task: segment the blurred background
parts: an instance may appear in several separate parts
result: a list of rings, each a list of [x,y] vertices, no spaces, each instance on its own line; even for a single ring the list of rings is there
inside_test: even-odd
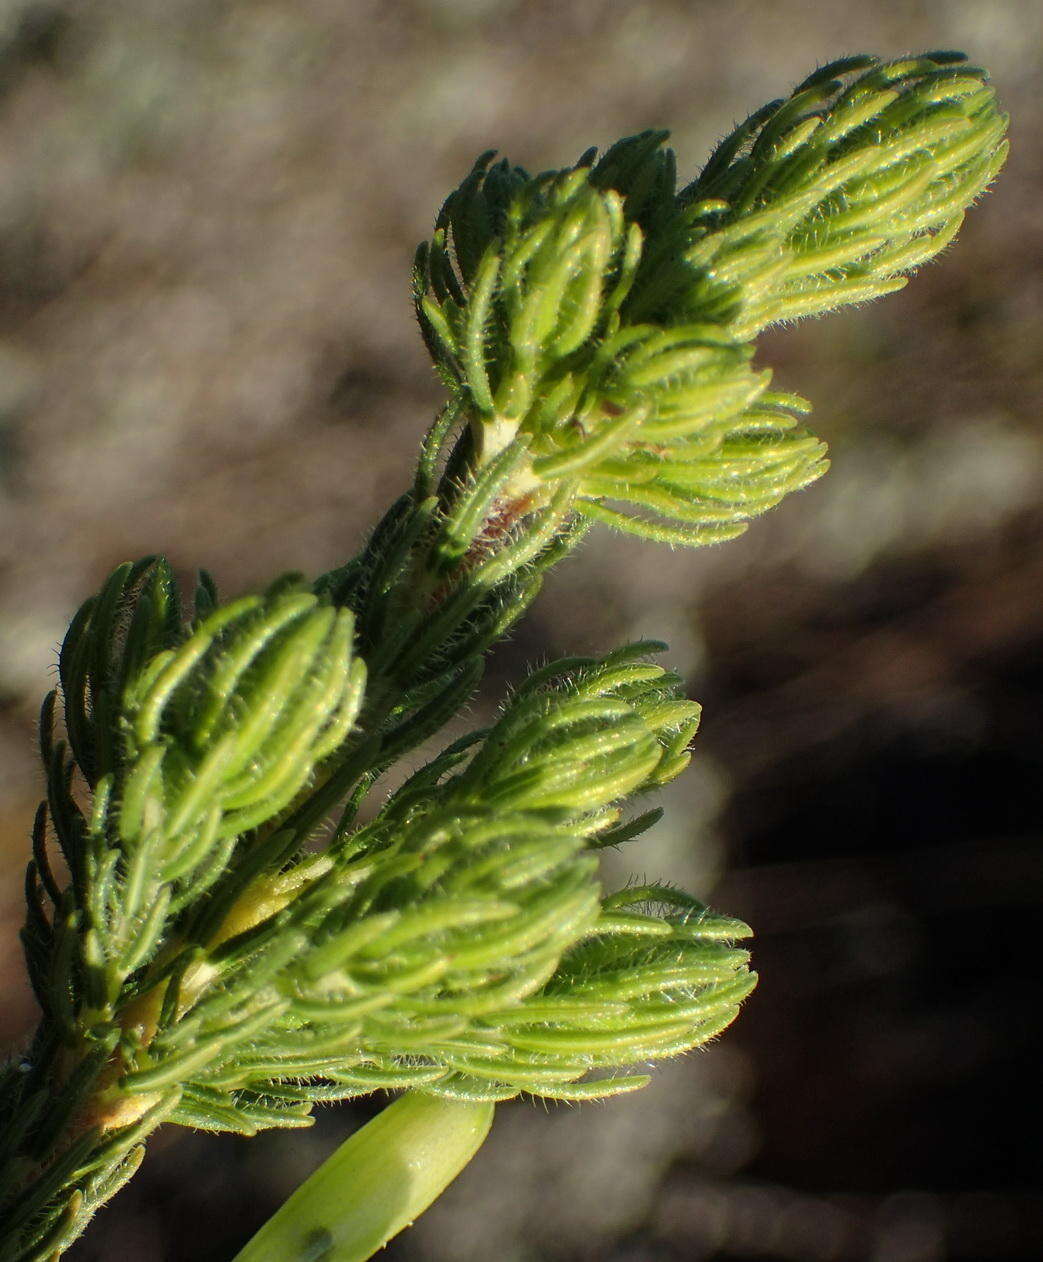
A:
[[[664,823],[617,864],[678,882],[755,925],[760,988],[719,1045],[661,1068],[645,1093],[582,1109],[503,1106],[488,1146],[436,1207],[386,1253],[394,1262],[687,1262],[698,1259],[907,1262],[1043,1255],[1043,1212],[1032,1098],[1038,1094],[1041,756],[1038,733],[1043,635],[1040,84],[1043,8],[1030,0],[863,0],[853,3],[560,0],[0,0],[0,1041],[16,1044],[36,1020],[17,945],[26,836],[41,784],[33,753],[35,714],[69,616],[119,560],[163,550],[185,577],[204,564],[230,596],[291,568],[317,573],[345,559],[410,474],[413,449],[440,396],[414,327],[407,286],[411,256],[445,194],[486,147],[539,170],[643,127],[669,126],[685,173],[733,123],[825,61],[848,52],[960,47],[989,67],[1013,119],[1011,162],[948,256],[880,304],[766,336],[759,361],[816,403],[815,427],[832,445],[833,472],[722,548],[682,555],[601,533],[553,579],[523,627],[495,657],[475,711],[481,720],[534,657],[606,649],[636,635],[662,636],[706,714],[692,769],[669,792]],[[178,1132],[158,1135],[142,1174],[98,1219],[73,1261],[223,1262],[375,1104],[326,1111],[313,1131],[218,1139]]]

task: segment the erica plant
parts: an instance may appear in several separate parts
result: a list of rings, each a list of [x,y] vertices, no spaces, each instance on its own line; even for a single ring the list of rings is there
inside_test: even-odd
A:
[[[525,614],[547,572],[601,525],[672,545],[716,544],[825,471],[824,445],[802,425],[810,405],[754,364],[755,338],[765,327],[881,296],[944,248],[1003,162],[1005,122],[983,72],[948,52],[883,63],[864,55],[833,63],[755,113],[719,145],[697,178],[679,187],[665,132],[647,132],[583,155],[574,167],[533,176],[487,153],[445,203],[413,266],[417,318],[449,399],[422,442],[415,479],[350,562],[317,578],[283,576],[261,593],[224,604],[205,573],[186,605],[162,557],[122,565],[74,617],[60,653],[60,686],[45,699],[40,732],[47,793],[33,828],[24,951],[43,1018],[30,1046],[11,1060],[0,1083],[0,1260],[56,1259],[140,1164],[148,1136],[162,1123],[238,1133],[309,1125],[314,1105],[384,1090],[407,1092],[313,1177],[240,1257],[364,1259],[435,1197],[482,1141],[495,1103],[519,1094],[576,1101],[640,1088],[650,1063],[718,1036],[753,987],[743,924],[664,882],[604,888],[598,852],[637,839],[659,816],[648,797],[684,770],[700,713],[653,643],[629,644],[601,659],[571,658],[533,671],[490,726],[449,744],[359,822],[359,809],[387,771],[439,733],[475,694],[487,649]]]

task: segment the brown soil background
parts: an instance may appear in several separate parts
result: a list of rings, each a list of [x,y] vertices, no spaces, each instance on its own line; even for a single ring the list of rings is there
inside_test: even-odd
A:
[[[553,580],[524,627],[496,656],[475,712],[484,714],[533,657],[608,648],[629,636],[662,635],[706,711],[696,758],[654,836],[620,862],[685,884],[754,924],[761,985],[735,1029],[713,1049],[664,1067],[646,1093],[584,1109],[502,1107],[490,1144],[446,1196],[386,1256],[435,1262],[655,1262],[742,1258],[890,1262],[1039,1257],[1043,1220],[1031,1100],[1038,1092],[1038,980],[1043,429],[1040,425],[1040,7],[1026,0],[837,3],[563,0],[252,0],[0,0],[0,1037],[16,1045],[34,1019],[17,944],[26,832],[40,787],[33,751],[34,716],[69,615],[120,559],[163,550],[185,576],[204,564],[231,596],[290,568],[319,573],[347,556],[409,473],[413,445],[440,397],[412,322],[407,282],[413,246],[477,152],[494,146],[533,169],[570,162],[586,147],[647,126],[670,126],[684,171],[740,116],[841,53],[962,46],[989,68],[1014,119],[1011,163],[947,257],[883,303],[766,337],[760,360],[812,400],[835,461],[831,475],[723,548],[675,555],[603,534]],[[368,1110],[328,1110],[313,1131],[243,1139],[161,1134],[141,1174],[70,1255],[75,1261],[222,1262]]]

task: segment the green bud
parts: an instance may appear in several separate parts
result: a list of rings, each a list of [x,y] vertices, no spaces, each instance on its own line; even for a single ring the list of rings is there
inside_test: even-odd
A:
[[[157,655],[127,690],[124,702],[128,773],[120,816],[120,836],[129,844],[157,832],[172,869],[184,868],[191,835],[212,831],[216,838],[239,834],[278,814],[303,787],[314,767],[340,746],[358,712],[364,684],[364,665],[352,655],[353,615],[323,604],[311,593],[291,591],[269,597],[247,597],[212,614],[180,648]]]
[[[95,923],[103,927],[110,972],[104,984],[110,988],[153,957],[170,923],[184,904],[200,897],[220,877],[242,835],[279,815],[305,786],[313,772],[343,741],[357,715],[364,685],[364,666],[352,654],[352,615],[324,605],[313,595],[291,590],[263,597],[248,597],[212,612],[182,644],[154,655],[124,687],[115,732],[122,734],[119,767],[99,781],[84,849],[91,876],[88,886]]]
[[[903,286],[907,274],[942,250],[955,235],[967,207],[983,192],[1005,161],[1007,116],[999,111],[985,72],[952,54],[928,54],[887,64],[864,58],[824,67],[783,102],[758,115],[726,140],[701,176],[680,195],[690,205],[693,244],[685,256],[694,267],[719,274],[725,268],[742,292],[741,312],[731,323],[736,336],[748,339],[770,323],[818,314],[848,303],[863,301]],[[723,199],[722,207],[701,212],[698,203],[707,198]],[[765,271],[761,263],[769,245],[776,265]]]
[[[476,470],[505,455],[510,469],[488,510],[491,516],[532,512],[563,486],[581,514],[645,537],[693,546],[741,534],[747,521],[822,474],[824,449],[766,395],[770,374],[752,368],[752,338],[767,325],[887,294],[953,238],[966,207],[983,191],[1004,161],[1006,116],[999,112],[984,73],[953,54],[935,53],[884,64],[871,57],[847,58],[815,73],[786,100],[771,102],[723,141],[695,182],[677,192],[673,153],[663,147],[667,132],[651,131],[617,142],[596,163],[588,153],[574,169],[535,177],[485,156],[442,211],[434,240],[418,254],[417,303],[427,342],[473,432]]]

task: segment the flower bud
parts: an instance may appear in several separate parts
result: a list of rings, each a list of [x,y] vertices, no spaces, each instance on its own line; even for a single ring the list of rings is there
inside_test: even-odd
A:
[[[318,764],[337,748],[349,731],[361,701],[365,667],[352,654],[352,615],[328,606],[309,593],[290,591],[272,596],[245,598],[213,613],[181,647],[158,654],[129,686],[125,698],[126,760],[131,769],[123,789],[119,824],[124,845],[154,847],[166,881],[186,875],[218,840],[238,835],[273,817],[293,799]]]

